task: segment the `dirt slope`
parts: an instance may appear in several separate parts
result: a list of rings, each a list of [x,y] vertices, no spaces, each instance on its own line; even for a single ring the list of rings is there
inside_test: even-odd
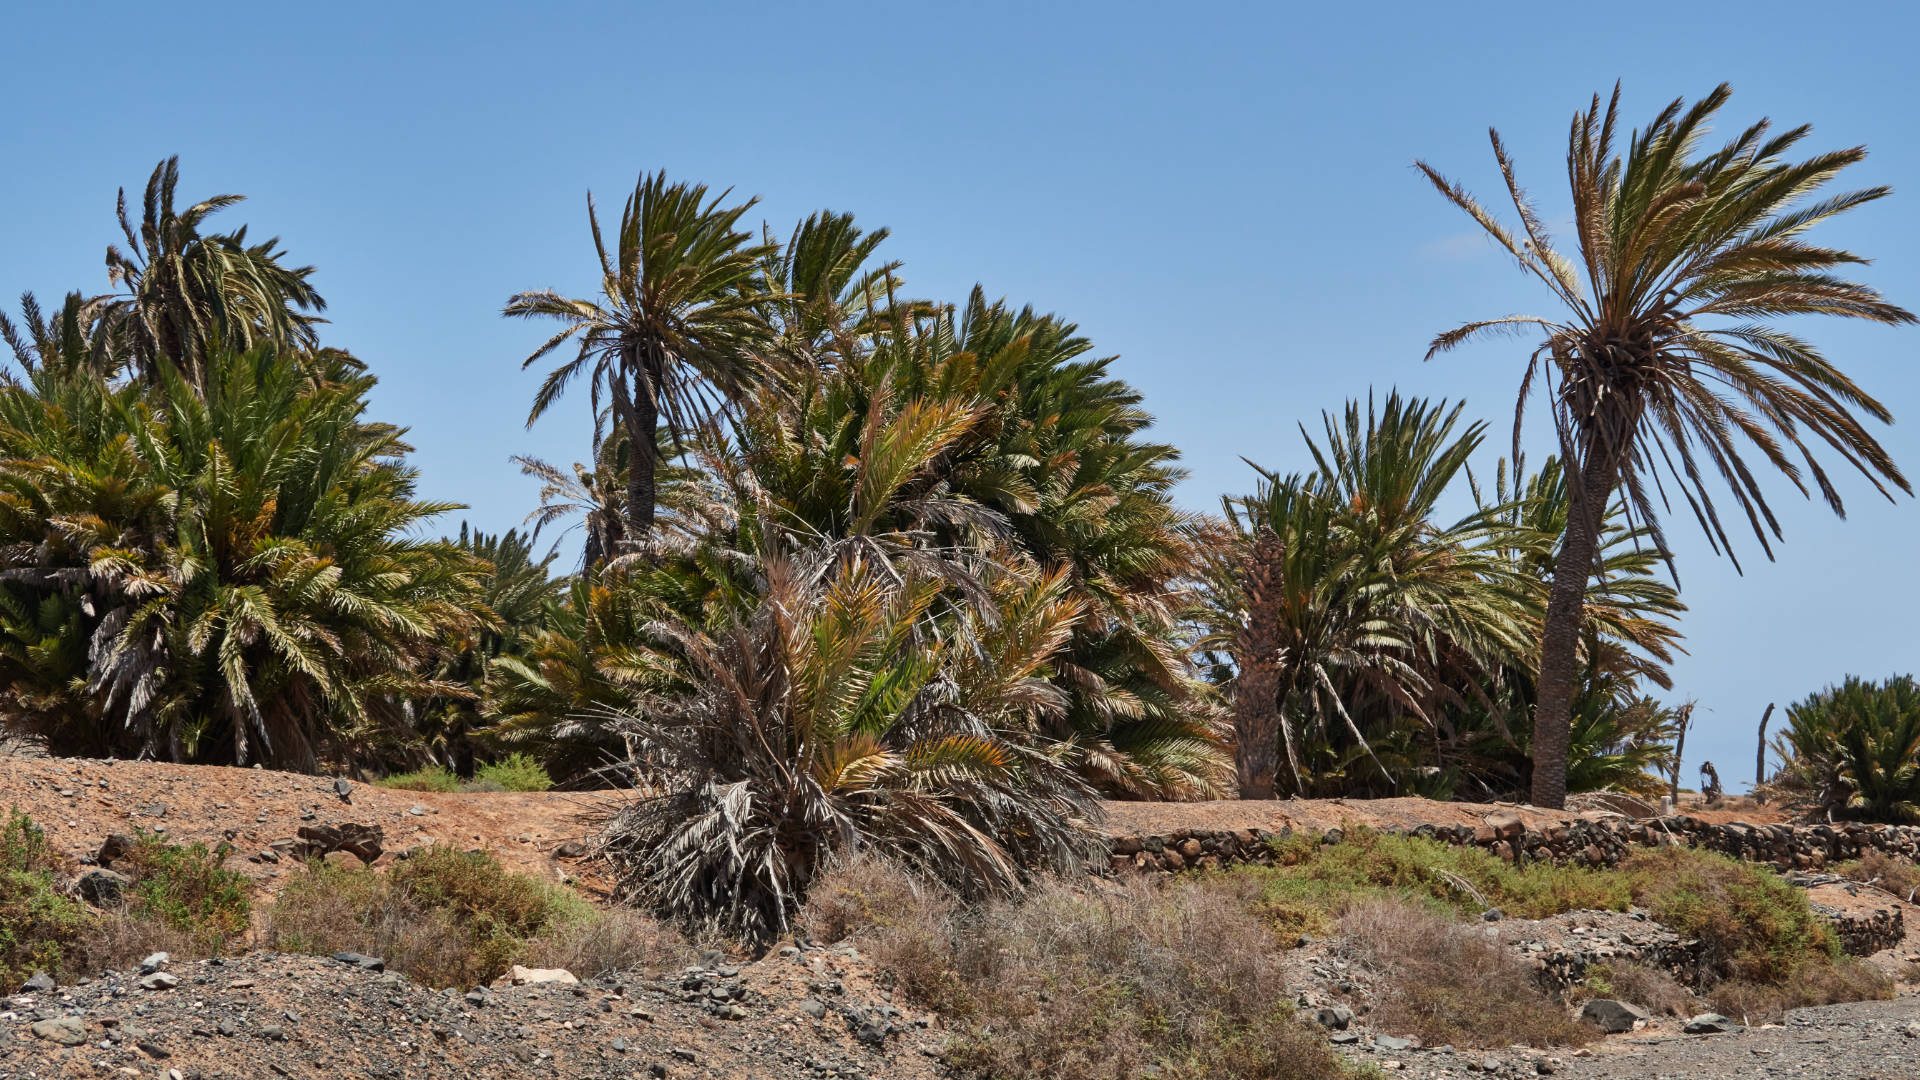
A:
[[[54,759],[0,756],[0,809],[18,806],[46,829],[53,847],[77,860],[96,851],[107,834],[161,829],[176,842],[232,843],[237,851],[228,863],[268,889],[289,867],[247,860],[277,840],[294,838],[301,826],[351,823],[381,826],[389,853],[434,843],[490,850],[512,869],[549,878],[578,872],[578,865],[556,859],[552,851],[565,840],[585,838],[587,817],[620,797],[609,793],[444,793],[392,791],[354,783],[345,802],[335,793],[333,779],[264,770],[138,762]]]

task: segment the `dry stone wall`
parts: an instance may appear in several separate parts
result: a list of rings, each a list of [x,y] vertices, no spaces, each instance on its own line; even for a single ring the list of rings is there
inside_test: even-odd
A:
[[[1769,863],[1783,870],[1819,870],[1832,863],[1856,859],[1870,849],[1920,863],[1920,826],[1892,826],[1849,823],[1808,825],[1715,823],[1684,815],[1641,821],[1618,817],[1570,819],[1530,829],[1518,814],[1495,810],[1478,826],[1421,824],[1410,828],[1388,827],[1383,832],[1418,836],[1444,843],[1482,848],[1503,859],[1539,860],[1590,866],[1614,866],[1638,847],[1677,845],[1719,852],[1743,860]],[[1167,835],[1126,835],[1110,838],[1111,871],[1161,873],[1216,868],[1240,863],[1271,864],[1275,860],[1274,840],[1294,834],[1290,827],[1277,834],[1264,829],[1216,830],[1179,830]],[[1870,912],[1827,909],[1849,954],[1866,955],[1900,941],[1904,931],[1901,907],[1891,904]],[[1345,835],[1337,826],[1320,833],[1321,842],[1338,843]]]

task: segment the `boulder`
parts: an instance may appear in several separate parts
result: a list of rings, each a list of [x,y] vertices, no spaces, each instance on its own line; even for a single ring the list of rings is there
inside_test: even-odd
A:
[[[336,961],[365,970],[375,972],[385,972],[384,961],[380,958],[356,952],[344,951],[332,954],[331,958]]]
[[[34,1022],[30,1029],[35,1037],[70,1047],[81,1045],[87,1038],[84,1022],[80,1018],[67,1016]]]
[[[1613,999],[1596,998],[1588,1001],[1582,1009],[1581,1018],[1610,1034],[1626,1033],[1634,1030],[1636,1022],[1650,1020],[1650,1014],[1638,1007],[1629,1003]]]
[[[133,882],[125,875],[109,869],[95,867],[82,874],[75,883],[75,891],[83,900],[101,907],[113,906],[122,902],[126,890]]]
[[[296,832],[302,842],[293,853],[300,858],[320,858],[335,851],[344,851],[354,855],[369,866],[383,853],[384,831],[380,826],[354,823],[342,823],[338,825],[301,826]]]
[[[1682,1030],[1687,1034],[1707,1034],[1722,1033],[1730,1030],[1733,1025],[1726,1017],[1716,1013],[1704,1013],[1695,1016],[1688,1020]]]
[[[1526,832],[1524,821],[1519,814],[1511,811],[1496,811],[1487,814],[1482,818],[1486,825],[1492,828],[1497,838],[1509,840],[1521,837]]]
[[[44,971],[36,971],[30,978],[25,981],[21,988],[21,993],[32,993],[52,991],[57,987],[55,980]]]
[[[546,969],[529,968],[519,965],[514,965],[507,974],[496,980],[495,985],[510,985],[514,986],[548,984],[573,985],[578,983],[578,979],[569,971],[560,968]]]

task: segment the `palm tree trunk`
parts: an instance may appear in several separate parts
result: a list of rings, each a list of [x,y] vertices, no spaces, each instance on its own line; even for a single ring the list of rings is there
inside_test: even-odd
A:
[[[653,526],[656,497],[655,474],[655,437],[658,420],[657,402],[649,376],[650,365],[643,365],[638,348],[628,344],[622,351],[623,378],[615,381],[615,408],[621,412],[629,440],[626,517],[628,538],[639,542],[649,536]],[[628,380],[633,380],[630,392]]]
[[[1569,511],[1566,531],[1557,556],[1547,612],[1543,628],[1537,700],[1533,725],[1531,803],[1542,808],[1564,809],[1569,759],[1571,708],[1575,687],[1585,594],[1594,569],[1600,523],[1604,520],[1618,466],[1612,456],[1597,449],[1590,450],[1584,475],[1570,479],[1579,486]]]
[[[1235,754],[1240,799],[1273,799],[1280,741],[1278,606],[1282,599],[1282,572],[1278,537],[1269,529],[1262,529],[1248,557],[1245,573],[1246,622],[1236,643],[1237,676],[1235,681],[1234,716],[1236,741]]]

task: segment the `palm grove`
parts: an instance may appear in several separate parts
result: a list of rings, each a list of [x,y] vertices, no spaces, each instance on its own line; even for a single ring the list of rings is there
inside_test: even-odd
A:
[[[1431,167],[1420,168],[1554,294],[1560,314],[1478,321],[1435,338],[1435,353],[1483,332],[1516,331],[1526,351],[1520,398],[1545,397],[1559,454],[1484,461],[1488,429],[1457,404],[1382,393],[1332,409],[1305,439],[1306,472],[1258,472],[1215,516],[1176,508],[1177,451],[1153,440],[1142,401],[1069,321],[973,293],[960,303],[915,298],[884,231],[823,211],[782,233],[751,219],[753,200],[644,174],[617,216],[586,208],[601,285],[587,298],[529,290],[503,309],[553,332],[524,364],[543,373],[528,419],[572,409],[588,452],[572,466],[515,458],[541,486],[529,531],[423,540],[421,528],[459,508],[421,499],[403,429],[367,416],[368,364],[326,344],[314,270],[214,219],[238,196],[182,204],[175,161],[157,168],[107,258],[109,291],[44,306],[30,295],[0,326],[16,362],[0,397],[0,721],[55,752],[382,774],[532,754],[562,783],[634,785],[646,792],[609,823],[607,852],[633,899],[760,937],[776,931],[836,850],[871,844],[975,894],[1015,889],[1032,870],[1081,864],[1101,800],[1403,794],[1560,804],[1570,790],[1656,791],[1681,713],[1656,699],[1681,638],[1660,513],[1675,488],[1717,547],[1731,548],[1719,490],[1765,545],[1779,534],[1748,458],[1842,508],[1814,445],[1888,492],[1908,485],[1856,414],[1889,415],[1778,317],[1821,313],[1902,324],[1913,317],[1834,271],[1859,257],[1804,241],[1810,227],[1886,193],[1818,194],[1861,150],[1787,157],[1806,132],[1751,127],[1717,149],[1702,142],[1725,88],[1692,106],[1677,102],[1619,145],[1616,98],[1575,118],[1568,153],[1576,248],[1559,255],[1493,139],[1520,224],[1511,229]],[[1795,708],[1782,775],[1827,804],[1893,817],[1916,811],[1920,712],[1909,685],[1850,687]],[[577,528],[585,550],[576,572],[558,573],[538,536]]]

